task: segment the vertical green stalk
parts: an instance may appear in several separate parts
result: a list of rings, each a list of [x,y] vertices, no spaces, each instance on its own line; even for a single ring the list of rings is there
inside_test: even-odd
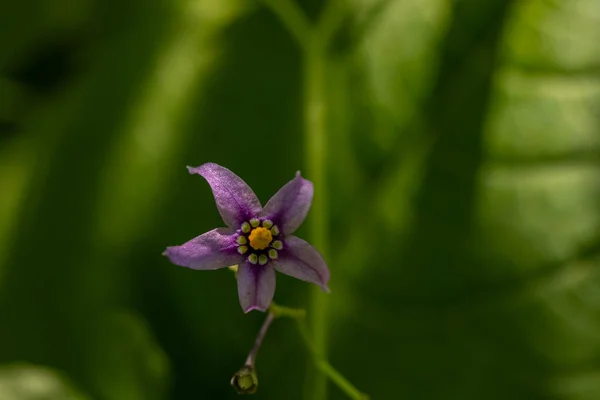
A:
[[[304,113],[306,168],[308,178],[314,182],[315,194],[309,219],[311,241],[327,260],[328,258],[328,226],[326,170],[327,143],[325,78],[326,74],[326,46],[343,18],[338,6],[345,3],[338,0],[329,0],[318,24],[314,27],[302,12],[297,3],[290,0],[262,0],[282,22],[298,42],[303,51],[304,61],[303,77],[304,81]],[[314,352],[317,358],[326,359],[327,347],[327,296],[315,287],[311,294],[309,319],[314,346]],[[303,396],[308,400],[325,400],[327,395],[326,376],[311,365],[308,374],[308,382]]]
[[[326,60],[324,48],[319,32],[315,30],[311,34],[305,50],[304,79],[304,111],[306,168],[308,178],[314,182],[315,194],[309,217],[309,225],[311,241],[327,260],[328,256],[328,225],[326,169],[327,142],[326,127],[326,109],[325,88]],[[309,316],[315,352],[320,358],[325,359],[327,351],[327,295],[318,288],[312,288]],[[308,384],[303,397],[308,400],[325,400],[327,395],[326,376],[314,368],[309,368]]]

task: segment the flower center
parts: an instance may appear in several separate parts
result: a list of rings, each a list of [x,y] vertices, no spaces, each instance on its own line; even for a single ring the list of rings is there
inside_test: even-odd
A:
[[[240,232],[236,238],[237,250],[240,255],[246,255],[247,262],[254,265],[258,264],[262,265],[266,265],[269,261],[278,259],[278,251],[282,250],[284,246],[279,229],[271,220],[266,219],[261,221],[257,218],[253,218],[248,221],[242,223],[240,227]]]
[[[252,230],[249,236],[249,242],[251,247],[256,250],[262,250],[268,247],[272,240],[272,235],[271,230],[264,227],[257,227]]]

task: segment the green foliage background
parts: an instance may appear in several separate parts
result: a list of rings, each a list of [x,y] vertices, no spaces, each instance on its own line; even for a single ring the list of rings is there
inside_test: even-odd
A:
[[[600,1],[594,0],[267,0],[32,0],[0,3],[0,400],[83,398],[126,400],[239,398],[227,381],[242,364],[264,316],[242,313],[230,271],[198,272],[170,265],[161,251],[222,224],[206,182],[187,173],[184,166],[213,161],[232,169],[248,182],[264,202],[300,168],[309,180],[321,158],[325,180],[316,185],[316,196],[326,192],[327,257],[332,271],[332,294],[320,303],[310,301],[311,287],[279,274],[276,301],[294,307],[327,307],[324,328],[331,363],[373,399],[507,399],[596,400],[600,398],[600,84]],[[291,321],[275,322],[258,357],[259,399],[311,399],[306,351]],[[275,10],[282,5],[295,5],[312,25],[330,17],[335,28],[321,55],[325,154],[319,154],[307,138],[306,95],[310,92],[306,53]],[[310,240],[315,233],[313,219],[298,234]],[[346,398],[337,388],[329,386],[328,399]],[[32,388],[46,388],[46,397],[36,397]]]

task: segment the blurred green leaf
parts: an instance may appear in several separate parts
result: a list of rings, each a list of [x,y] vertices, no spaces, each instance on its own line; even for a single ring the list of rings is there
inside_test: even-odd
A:
[[[96,352],[94,359],[97,364],[98,381],[106,383],[99,390],[98,398],[115,399],[142,400],[156,400],[168,398],[169,372],[169,363],[166,355],[156,341],[145,322],[138,316],[130,312],[120,312],[106,316],[101,322],[103,326],[102,336],[95,337],[94,347]]]
[[[598,399],[599,320],[600,183],[598,165],[600,146],[600,56],[594,39],[600,35],[600,3],[596,0],[401,0],[353,0],[336,3],[296,1],[311,24],[323,17],[332,39],[324,59],[328,151],[327,160],[332,278],[328,324],[332,364],[372,398],[462,399],[593,400]],[[263,3],[240,0],[33,1],[0,5],[0,362],[25,362],[64,371],[77,386],[99,399],[238,398],[227,382],[248,353],[263,317],[257,313],[246,315],[239,308],[235,282],[229,271],[200,272],[173,266],[160,255],[165,246],[178,244],[222,224],[208,186],[183,168],[213,160],[243,176],[264,202],[300,168],[308,179],[303,132],[303,53],[290,32]],[[307,359],[296,332],[286,324],[273,324],[258,358],[261,399],[299,399]],[[308,285],[278,274],[276,301],[287,306],[306,307]],[[0,390],[22,381],[0,370]],[[304,226],[297,234],[311,241]],[[333,388],[329,398],[345,398]]]
[[[84,400],[89,399],[73,387],[73,385],[63,375],[49,368],[22,363],[20,364],[12,364],[0,366],[0,397],[4,400],[53,400],[57,399],[70,400]]]
[[[345,286],[334,305],[338,315],[334,336],[350,331],[358,332],[335,347],[340,361],[345,347],[357,342],[357,360],[380,350],[395,376],[401,376],[403,396],[425,398],[465,398],[593,399],[598,388],[590,382],[598,355],[596,332],[597,263],[600,191],[596,164],[598,152],[598,77],[593,72],[596,58],[586,38],[598,27],[587,22],[595,17],[596,2],[577,2],[576,7],[542,1],[516,2],[508,15],[506,32],[500,45],[502,65],[493,66],[489,93],[481,89],[480,73],[489,67],[489,27],[484,20],[484,2],[457,2],[452,17],[456,25],[447,33],[449,57],[440,72],[449,80],[436,88],[428,111],[414,127],[433,127],[431,144],[420,131],[407,154],[399,153],[394,166],[375,185],[373,212],[364,217],[339,256],[344,268],[363,271],[352,278],[356,284]],[[373,393],[384,396],[394,390],[388,384],[396,379],[381,376]],[[573,44],[569,57],[554,51],[568,45],[564,41],[549,49],[559,39]],[[544,9],[544,17],[521,17],[532,9]],[[370,251],[374,231],[387,233]],[[406,244],[407,227],[422,233]],[[543,32],[536,43],[526,41],[530,31]],[[476,163],[476,151],[481,151],[482,167]],[[551,27],[570,25],[569,33]],[[360,378],[360,366],[350,374]],[[383,64],[394,58],[380,55]],[[469,11],[456,13],[461,4]],[[475,145],[477,135],[481,138],[479,150]],[[381,79],[388,89],[391,79]],[[394,129],[389,119],[383,126]],[[429,178],[422,169],[430,167]],[[579,27],[576,18],[585,19]]]
[[[575,0],[567,2],[560,0],[537,0],[525,2],[516,7],[509,29],[506,45],[508,55],[514,63],[526,69],[551,70],[569,72],[590,72],[597,71],[600,66],[600,50],[593,39],[598,36],[600,20],[600,2],[587,0]]]
[[[600,149],[600,136],[597,131],[598,121],[597,111],[600,107],[600,79],[591,75],[533,74],[514,69],[501,70],[497,76],[497,90],[493,107],[489,122],[488,149],[491,158],[506,163],[524,161],[535,162],[572,160],[576,162],[593,162]]]

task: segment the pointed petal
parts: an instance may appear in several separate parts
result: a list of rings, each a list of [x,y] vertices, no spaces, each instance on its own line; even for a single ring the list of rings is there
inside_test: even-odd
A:
[[[244,312],[247,313],[252,310],[267,311],[274,296],[276,282],[274,269],[268,265],[263,266],[251,264],[247,262],[240,264],[237,272],[238,288],[238,292],[240,304]]]
[[[171,262],[177,265],[199,270],[210,270],[222,268],[241,263],[245,258],[237,252],[236,236],[233,230],[224,228],[219,228],[214,230],[207,232],[179,246],[168,247],[163,254],[169,258]]]
[[[301,177],[300,172],[297,172],[296,177],[282,187],[268,202],[263,210],[263,214],[271,219],[278,222],[280,228],[284,234],[292,234],[303,222],[310,208],[313,195],[313,183]]]
[[[330,277],[330,272],[321,254],[311,245],[305,241],[295,236],[289,236],[285,238],[284,247],[279,253],[279,257],[274,263],[275,269],[280,272],[298,279],[312,283],[321,287],[324,291],[329,292],[327,285]]]
[[[228,169],[213,163],[206,163],[198,167],[188,167],[190,174],[198,174],[204,177],[211,187],[219,212],[227,226],[237,229],[245,221],[258,215],[262,209],[260,202],[250,187],[238,176]]]

